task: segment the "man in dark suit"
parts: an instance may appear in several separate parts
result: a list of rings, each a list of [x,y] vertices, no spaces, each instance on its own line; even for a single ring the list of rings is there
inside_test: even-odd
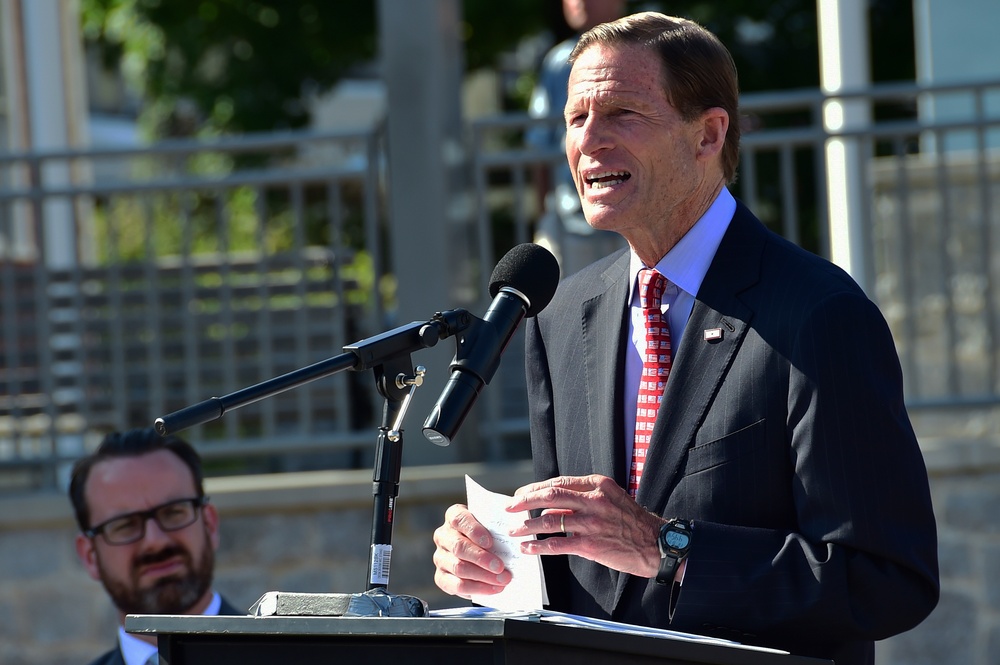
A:
[[[910,629],[929,615],[939,596],[935,527],[926,471],[903,401],[901,371],[888,328],[877,308],[844,271],[769,232],[725,187],[735,178],[739,141],[737,76],[728,51],[712,34],[690,21],[645,12],[597,27],[584,35],[574,51],[566,114],[568,159],[589,224],[624,235],[631,248],[591,265],[561,284],[550,306],[527,327],[527,363],[533,458],[538,481],[515,492],[509,511],[534,511],[513,536],[560,534],[523,544],[525,553],[544,555],[551,608],[595,617],[716,636],[856,665],[873,663],[874,641]],[[510,582],[510,574],[490,551],[491,537],[464,506],[452,506],[435,535],[436,584],[444,591],[461,596],[496,593]],[[666,285],[647,290],[638,279],[653,267],[666,278]]]
[[[151,428],[108,434],[94,453],[75,462],[68,491],[81,532],[76,537],[77,555],[92,578],[101,582],[117,608],[119,617],[118,646],[94,661],[92,665],[145,665],[156,653],[156,637],[126,634],[123,628],[126,614],[246,614],[234,608],[212,589],[215,551],[219,544],[217,511],[205,495],[200,457],[187,442],[175,436],[161,437]]]

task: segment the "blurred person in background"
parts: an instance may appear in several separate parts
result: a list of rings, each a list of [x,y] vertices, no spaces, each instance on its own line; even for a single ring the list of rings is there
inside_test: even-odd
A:
[[[566,276],[619,248],[624,247],[624,241],[618,234],[594,229],[586,222],[569,168],[563,161],[557,168],[539,168],[535,175],[541,213],[537,226],[535,241],[552,251],[559,261],[562,274]],[[562,0],[563,15],[568,26],[574,31],[574,35],[551,48],[543,59],[529,105],[529,115],[536,118],[557,118],[557,123],[533,127],[526,135],[526,144],[538,150],[563,152],[565,132],[563,112],[567,99],[567,87],[571,66],[568,59],[581,34],[600,24],[624,16],[626,0]]]
[[[144,665],[157,662],[156,636],[126,634],[123,627],[127,614],[243,615],[212,589],[215,555],[219,542],[219,517],[204,491],[200,456],[189,443],[175,436],[161,437],[152,427],[108,434],[93,454],[78,460],[73,467],[69,495],[80,531],[75,540],[77,554],[91,578],[101,582],[115,606],[119,616],[118,646],[95,660],[91,665]]]

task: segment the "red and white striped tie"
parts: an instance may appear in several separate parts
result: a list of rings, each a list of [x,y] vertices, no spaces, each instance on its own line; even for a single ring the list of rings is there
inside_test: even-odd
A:
[[[639,273],[639,287],[640,305],[643,310],[645,326],[645,351],[643,355],[643,368],[638,392],[634,442],[628,485],[628,492],[636,497],[643,470],[652,432],[661,402],[664,388],[671,368],[671,343],[668,322],[661,310],[663,294],[667,285],[667,279],[654,269],[642,269]]]

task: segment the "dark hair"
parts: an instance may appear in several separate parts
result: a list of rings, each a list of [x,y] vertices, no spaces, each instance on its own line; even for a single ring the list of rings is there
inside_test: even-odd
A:
[[[161,436],[152,427],[128,430],[124,432],[114,432],[107,434],[93,453],[76,461],[73,467],[68,491],[78,525],[83,532],[91,527],[89,509],[85,499],[85,487],[91,470],[96,464],[109,459],[128,457],[137,457],[161,450],[168,450],[182,460],[192,473],[198,497],[204,496],[203,473],[199,453],[186,441],[173,435]]]
[[[584,51],[593,45],[634,45],[646,48],[658,54],[663,64],[665,89],[668,99],[686,121],[693,121],[709,108],[720,107],[729,113],[729,127],[721,155],[722,169],[727,182],[732,183],[735,179],[739,156],[740,129],[738,76],[731,54],[715,35],[695,22],[654,12],[642,12],[597,26],[583,34],[569,57],[571,64]]]

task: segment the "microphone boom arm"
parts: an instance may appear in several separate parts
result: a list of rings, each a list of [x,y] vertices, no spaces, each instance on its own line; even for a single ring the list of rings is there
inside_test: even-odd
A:
[[[157,432],[164,436],[221,418],[228,411],[245,406],[297,387],[306,383],[347,370],[360,371],[377,367],[392,359],[407,355],[418,350],[435,346],[438,341],[460,333],[473,324],[477,318],[464,309],[455,309],[444,312],[438,312],[428,322],[413,322],[344,347],[344,353],[242,389],[221,397],[213,397],[156,419],[154,425]],[[390,382],[378,380],[378,390],[384,396],[395,389]]]
[[[425,438],[438,445],[448,445],[483,387],[490,382],[500,362],[500,357],[523,317],[532,316],[546,306],[555,292],[560,271],[553,255],[538,245],[524,243],[510,250],[494,269],[489,288],[494,300],[482,320],[461,308],[436,313],[428,322],[414,322],[343,347],[342,354],[220,397],[214,397],[156,419],[155,430],[163,436],[220,418],[226,412],[291,389],[308,382],[347,370],[374,369],[376,388],[386,400],[378,432],[373,480],[374,509],[369,567],[368,592],[386,593],[391,555],[391,538],[402,456],[402,421],[414,389],[422,383],[424,367],[412,368],[410,354],[452,336],[458,336],[456,354],[451,366],[451,378],[423,427]],[[410,616],[423,616],[427,609],[426,602],[402,603],[413,610]],[[383,615],[381,603],[375,602],[379,616]]]

